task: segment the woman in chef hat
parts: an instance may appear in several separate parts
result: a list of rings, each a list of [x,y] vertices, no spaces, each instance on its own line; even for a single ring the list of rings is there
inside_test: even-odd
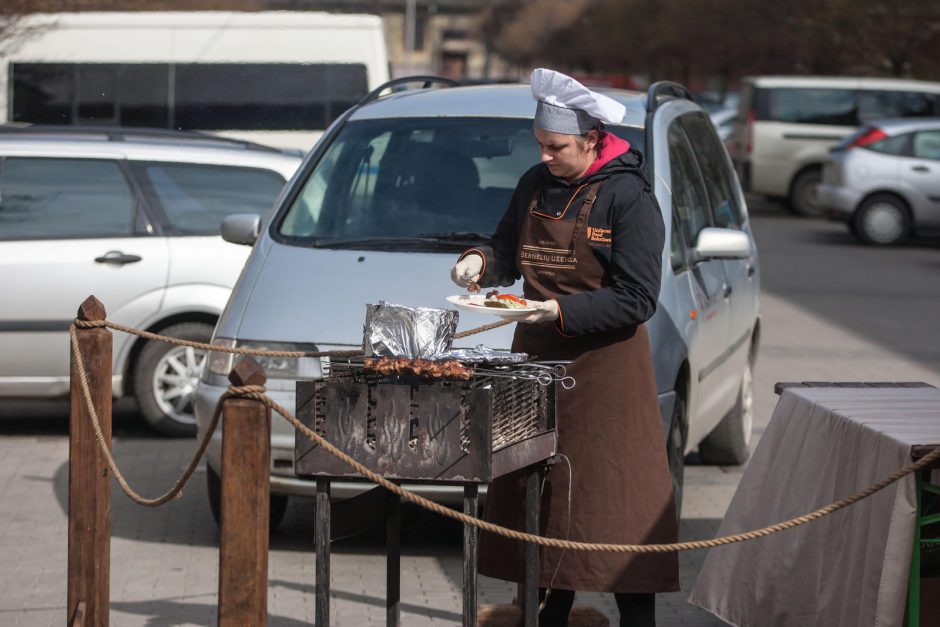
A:
[[[626,108],[614,99],[590,90],[563,73],[536,68],[530,81],[537,105],[533,124],[542,159],[522,176],[490,244],[464,252],[451,272],[457,285],[507,286],[522,277],[525,300],[537,310],[518,320],[512,350],[536,355],[543,360],[565,360],[577,384],[572,390],[558,390],[557,436],[561,460],[547,476],[542,492],[542,534],[549,537],[604,543],[667,543],[677,541],[676,512],[646,326],[657,305],[665,231],[661,212],[643,170],[641,155],[624,140],[604,130],[604,124],[622,123]],[[637,554],[574,551],[546,548],[540,552],[541,625],[566,625],[576,590],[614,592],[624,625],[654,625],[654,593],[679,590],[677,553]],[[498,478],[489,488],[485,513],[486,520],[521,530],[525,528],[524,472]],[[479,570],[482,574],[523,583],[523,544],[491,534],[482,534]]]

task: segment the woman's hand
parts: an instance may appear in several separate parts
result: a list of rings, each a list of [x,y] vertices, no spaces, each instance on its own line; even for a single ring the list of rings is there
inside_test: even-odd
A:
[[[559,318],[559,307],[556,300],[541,301],[537,301],[526,299],[527,306],[535,308],[535,311],[519,317],[513,317],[513,321],[524,323],[535,323],[550,322]]]
[[[484,260],[482,256],[476,253],[472,253],[465,256],[454,265],[451,272],[451,278],[454,283],[461,287],[465,287],[470,288],[476,285],[480,278],[484,264]]]

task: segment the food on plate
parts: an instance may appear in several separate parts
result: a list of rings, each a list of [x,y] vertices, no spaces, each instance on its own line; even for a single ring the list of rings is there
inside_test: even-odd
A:
[[[363,362],[363,370],[367,372],[373,372],[384,375],[394,374],[399,375],[408,374],[431,378],[447,378],[463,380],[470,380],[473,375],[473,370],[463,365],[457,360],[446,360],[436,361],[425,359],[393,358],[388,356],[379,358],[365,358]]]
[[[502,308],[507,309],[520,309],[528,306],[524,299],[511,294],[500,294],[496,291],[492,291],[487,293],[483,304],[488,307]]]

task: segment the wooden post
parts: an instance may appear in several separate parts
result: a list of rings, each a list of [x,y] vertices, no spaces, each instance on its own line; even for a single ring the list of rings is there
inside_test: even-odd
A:
[[[77,333],[80,356],[71,351],[70,399],[68,565],[67,624],[109,625],[110,507],[110,474],[106,459],[100,449],[94,430],[77,368],[78,359],[83,359],[92,400],[107,447],[111,449],[112,387],[112,333],[106,328],[79,329]],[[77,319],[92,321],[107,319],[104,305],[91,295],[80,305]]]
[[[463,603],[463,625],[477,626],[477,577],[478,555],[478,528],[465,523],[463,539],[463,584],[464,588]],[[475,517],[478,515],[478,486],[474,483],[464,485],[464,514]]]
[[[330,484],[329,478],[317,478],[315,521],[316,565],[315,600],[315,627],[329,627],[330,621],[330,556],[331,522]]]
[[[263,626],[267,624],[268,555],[270,503],[270,408],[258,401],[247,399],[229,399],[224,402],[222,428],[222,468],[218,627],[241,626]],[[228,377],[233,386],[264,385],[266,378],[263,369],[253,358],[245,357],[238,362]]]
[[[386,604],[386,627],[397,627],[401,626],[400,615],[400,572],[401,496],[390,491],[386,491],[386,567],[387,571]]]

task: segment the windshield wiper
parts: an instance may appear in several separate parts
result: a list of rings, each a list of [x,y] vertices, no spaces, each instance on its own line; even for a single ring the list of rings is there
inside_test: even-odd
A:
[[[467,240],[456,240],[446,239],[430,236],[409,236],[399,237],[377,236],[375,237],[343,238],[315,238],[312,243],[313,247],[320,248],[353,249],[359,248],[374,249],[430,248],[453,247],[459,242],[466,242]]]
[[[465,232],[458,231],[447,233],[434,233],[422,234],[417,237],[432,239],[438,241],[455,242],[474,242],[472,243],[486,242],[490,240],[490,236],[476,232]]]

